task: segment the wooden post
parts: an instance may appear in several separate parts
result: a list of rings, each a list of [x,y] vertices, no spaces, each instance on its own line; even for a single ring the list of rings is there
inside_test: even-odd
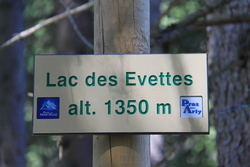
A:
[[[145,54],[150,52],[149,34],[150,32],[149,27],[149,0],[95,0],[95,11],[94,52],[96,54]],[[116,134],[114,135],[95,135],[93,138],[93,167],[99,167],[150,167],[150,142],[149,135],[122,135]]]

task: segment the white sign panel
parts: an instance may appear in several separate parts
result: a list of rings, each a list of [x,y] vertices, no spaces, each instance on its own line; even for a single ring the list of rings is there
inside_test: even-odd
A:
[[[68,134],[89,133],[91,134],[102,133],[209,133],[208,110],[207,75],[207,54],[156,54],[154,55],[35,55],[34,80],[34,96],[33,119],[33,134]]]

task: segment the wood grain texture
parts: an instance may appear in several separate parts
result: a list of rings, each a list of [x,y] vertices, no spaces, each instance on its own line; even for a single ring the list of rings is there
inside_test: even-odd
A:
[[[150,53],[149,32],[150,34],[149,17],[149,0],[95,0],[94,8],[95,16],[94,27],[95,25],[94,36],[94,54],[143,54]],[[149,135],[120,135],[95,135],[93,138],[93,167],[150,167],[150,140]]]
[[[125,54],[140,53],[142,54],[149,53],[150,49],[149,40],[149,32],[150,34],[149,25],[149,0],[125,0],[127,1],[119,0],[96,0],[95,3],[95,32],[94,45],[95,54]]]

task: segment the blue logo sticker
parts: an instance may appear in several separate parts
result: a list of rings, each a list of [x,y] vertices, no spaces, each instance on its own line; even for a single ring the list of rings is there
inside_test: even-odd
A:
[[[181,115],[180,113],[181,118],[202,118],[203,116],[203,112],[202,97],[200,96],[187,96],[185,97],[180,97],[180,109]]]
[[[41,98],[37,98],[37,119],[59,119],[60,100],[59,97],[39,97]]]

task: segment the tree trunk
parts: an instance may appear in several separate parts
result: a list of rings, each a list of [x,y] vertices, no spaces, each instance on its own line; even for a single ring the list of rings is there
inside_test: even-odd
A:
[[[95,26],[94,37],[94,54],[142,54],[149,53],[150,49],[149,38],[149,0],[95,0],[95,18],[94,22]],[[98,167],[102,166],[105,167],[118,166],[125,167],[123,166],[136,167],[150,167],[149,135],[95,135],[93,138],[94,146],[93,163],[94,167]]]
[[[23,42],[19,41],[11,46],[4,49],[0,51],[0,167],[24,167],[26,163],[25,162],[25,129],[24,114],[25,92],[25,67],[23,51]],[[0,0],[0,32],[1,36],[0,41],[1,44],[6,41],[15,34],[23,30],[23,6],[21,0]]]
[[[219,166],[235,167],[242,166],[249,166],[250,148],[250,111],[249,104],[250,96],[249,92],[250,88],[250,77],[249,73],[250,69],[250,23],[243,23],[241,24],[232,24],[221,26],[208,27],[207,30],[209,38],[208,46],[209,54],[211,58],[211,79],[210,77],[212,92],[212,96],[214,103],[213,111],[214,113],[214,119],[217,132],[217,145]],[[242,17],[249,14],[250,6],[250,0],[234,0],[221,11],[214,13],[207,18],[210,19],[223,16],[235,16],[239,15]]]

